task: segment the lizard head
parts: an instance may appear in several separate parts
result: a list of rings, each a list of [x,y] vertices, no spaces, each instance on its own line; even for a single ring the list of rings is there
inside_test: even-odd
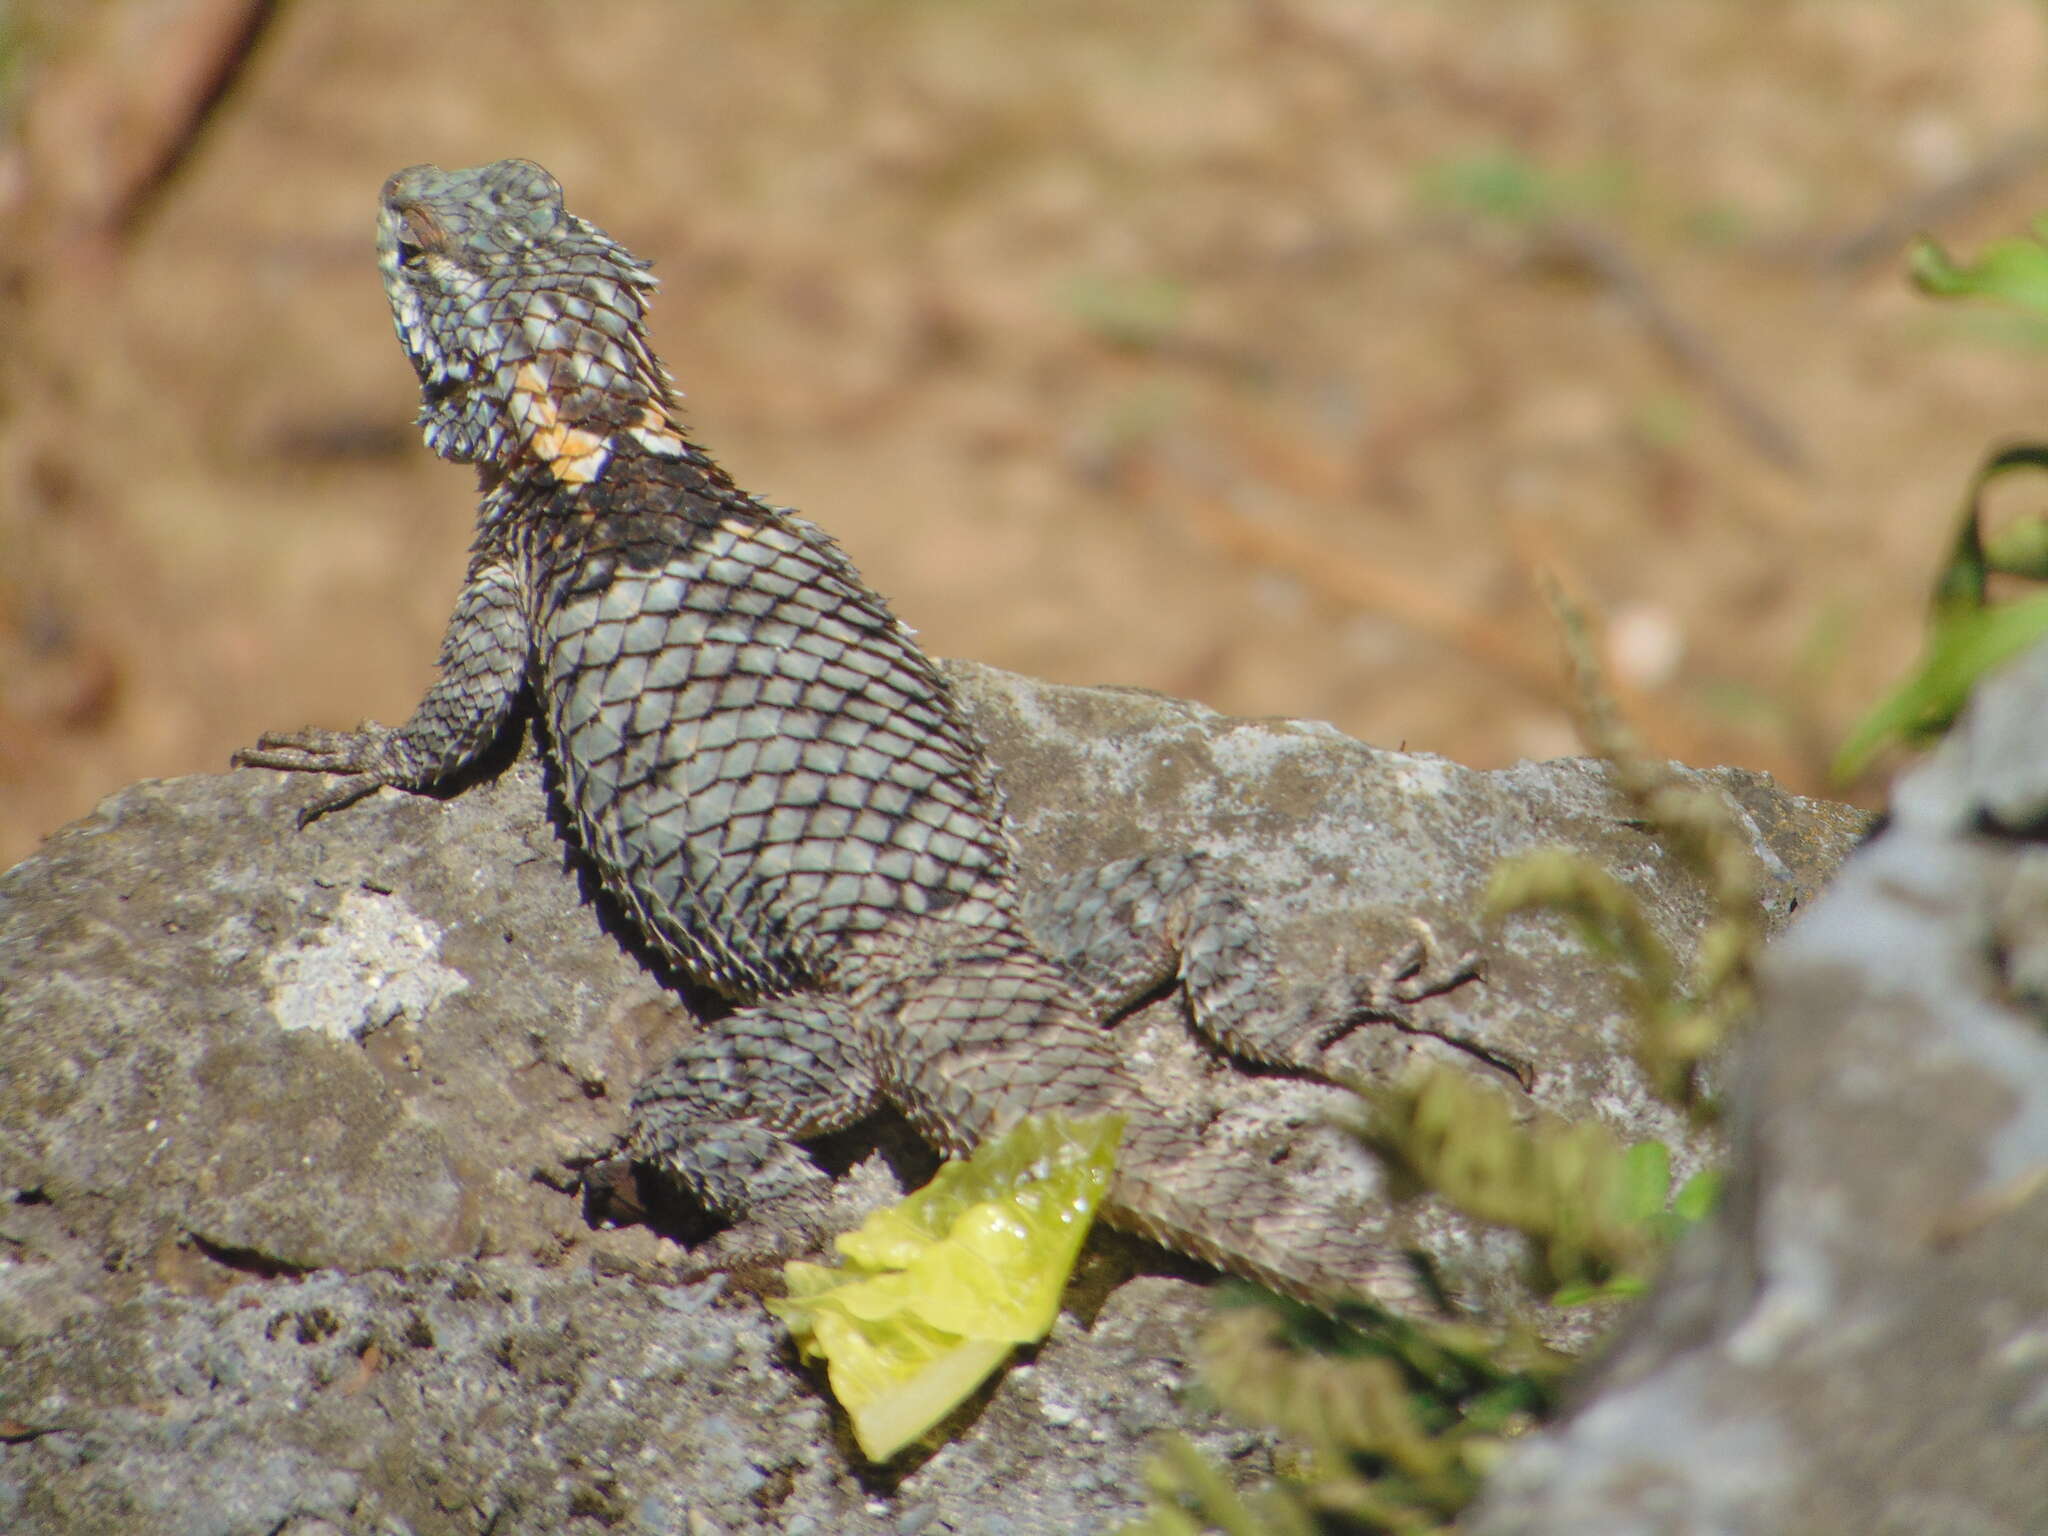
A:
[[[560,184],[532,161],[512,159],[450,172],[428,164],[399,171],[383,187],[378,232],[379,261],[399,338],[418,374],[424,403],[419,420],[427,444],[447,459],[502,468],[529,454],[565,484],[589,483],[603,473],[621,433],[630,433],[652,452],[681,453],[671,383],[649,348],[643,324],[647,299],[656,282],[647,267],[596,226],[564,209]]]

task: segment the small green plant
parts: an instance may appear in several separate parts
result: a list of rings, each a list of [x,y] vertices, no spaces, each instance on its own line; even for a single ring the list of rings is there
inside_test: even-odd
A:
[[[2048,580],[2048,518],[2032,516],[1987,538],[1981,502],[1989,485],[2014,473],[2048,471],[2048,444],[2021,444],[1995,452],[1979,467],[1966,492],[1949,558],[1935,584],[1924,651],[1912,674],[1861,718],[1847,735],[1831,767],[1835,780],[1845,783],[1861,775],[1888,746],[1925,744],[1945,733],[1980,677],[2048,635],[2048,592],[2005,602],[1992,602],[1989,581],[1994,574]]]
[[[1422,177],[1422,190],[1427,201],[1500,219],[1524,222],[1551,213],[1558,195],[1550,179],[1532,162],[1512,150],[1496,149],[1442,160],[1429,167]]]
[[[1908,271],[1913,282],[1926,293],[1941,298],[1987,298],[2035,315],[2048,315],[2048,216],[2036,220],[2030,236],[1992,242],[1974,262],[1958,264],[1932,239],[1916,240],[1908,255]]]
[[[1687,1226],[1711,1210],[1720,1180],[1713,1170],[1702,1171],[1672,1196],[1670,1151],[1657,1141],[1625,1146],[1602,1125],[1543,1116],[1528,1124],[1503,1096],[1463,1071],[1431,1064],[1395,1086],[1373,1092],[1365,1139],[1391,1166],[1477,1220],[1522,1232],[1531,1241],[1534,1283],[1561,1306],[1643,1293],[1663,1252]]]
[[[1619,162],[1606,162],[1564,171],[1552,171],[1509,147],[1494,147],[1442,158],[1423,169],[1416,190],[1423,203],[1511,223],[1531,224],[1564,214],[1611,206],[1624,200],[1631,189],[1631,169]]]
[[[1201,1349],[1202,1383],[1238,1419],[1278,1431],[1295,1450],[1275,1483],[1245,1494],[1182,1437],[1165,1438],[1147,1467],[1148,1513],[1118,1536],[1317,1536],[1337,1530],[1379,1536],[1445,1536],[1513,1441],[1549,1416],[1573,1362],[1526,1331],[1413,1322],[1362,1304],[1328,1316],[1243,1286],[1233,1286]],[[1437,1064],[1372,1097],[1363,1135],[1395,1168],[1476,1218],[1529,1236],[1538,1279],[1559,1306],[1640,1295],[1664,1249],[1714,1206],[1720,1179],[1713,1170],[1697,1174],[1672,1195],[1669,1151],[1654,1141],[1624,1148],[1604,1127],[1547,1118],[1524,1126],[1506,1098],[1462,1072]]]
[[[1186,317],[1188,296],[1184,285],[1165,277],[1116,277],[1100,274],[1085,274],[1073,278],[1061,289],[1062,306],[1092,333],[1110,345],[1134,351],[1147,351],[1163,346],[1178,336]]]
[[[1925,649],[1912,674],[1851,727],[1831,766],[1837,783],[1855,779],[1888,747],[1921,745],[1942,735],[1960,710],[1978,679],[2048,634],[2048,593],[2001,602],[1993,601],[1989,578],[1998,575],[2048,581],[2048,519],[2038,514],[1995,531],[1987,530],[1983,502],[1988,488],[2009,476],[2048,471],[2048,443],[2021,443],[1993,451],[1978,468],[1966,489],[1950,554],[1933,587]],[[2048,323],[2048,218],[2037,220],[2030,236],[1991,243],[1974,262],[1958,263],[1931,239],[1918,241],[1909,257],[1912,279],[1926,293],[1944,299],[1988,299],[2039,324]]]
[[[1700,877],[1713,910],[1689,965],[1681,966],[1632,892],[1605,869],[1560,850],[1545,850],[1502,862],[1490,883],[1486,908],[1495,918],[1527,910],[1548,911],[1568,918],[1593,954],[1611,963],[1633,1023],[1636,1058],[1654,1092],[1703,1121],[1715,1114],[1702,1077],[1703,1066],[1752,1006],[1752,972],[1764,942],[1758,872],[1749,844],[1723,796],[1687,782],[1668,765],[1647,755],[1623,722],[1603,684],[1583,614],[1557,591],[1549,593],[1575,673],[1584,734],[1591,748],[1609,762],[1615,784],[1639,823]]]
[[[1270,1301],[1265,1320],[1226,1317],[1206,1350],[1204,1380],[1227,1408],[1307,1449],[1274,1485],[1244,1495],[1185,1441],[1167,1441],[1149,1468],[1149,1516],[1122,1536],[1321,1536],[1334,1530],[1384,1536],[1446,1536],[1512,1438],[1544,1418],[1570,1362],[1520,1333],[1424,1326],[1362,1308],[1339,1335],[1304,1325],[1300,1312]],[[1635,1028],[1637,1060],[1656,1091],[1703,1122],[1713,1116],[1702,1078],[1705,1062],[1751,1005],[1751,969],[1763,943],[1757,868],[1727,802],[1646,755],[1623,725],[1601,681],[1583,615],[1554,589],[1550,594],[1575,670],[1588,743],[1606,759],[1633,818],[1701,876],[1713,908],[1690,965],[1681,965],[1632,893],[1596,865],[1558,850],[1507,861],[1496,872],[1488,903],[1493,915],[1540,909],[1570,918],[1595,954],[1611,962]],[[1603,1126],[1524,1117],[1503,1096],[1465,1073],[1436,1063],[1390,1087],[1366,1091],[1363,1137],[1400,1174],[1479,1220],[1528,1237],[1537,1284],[1560,1306],[1639,1295],[1671,1242],[1714,1209],[1719,1174],[1705,1170],[1672,1192],[1669,1150],[1654,1142],[1625,1147]]]
[[[1166,1439],[1146,1469],[1151,1506],[1144,1520],[1125,1526],[1119,1536],[1193,1536],[1212,1530],[1235,1536],[1310,1536],[1332,1529],[1418,1536],[1447,1531],[1511,1442],[1550,1413],[1571,1361],[1525,1334],[1502,1336],[1481,1329],[1417,1325],[1364,1306],[1348,1317],[1331,1317],[1236,1286],[1203,1339],[1201,1358],[1205,1388],[1240,1419],[1277,1428],[1299,1449],[1284,1481],[1241,1495],[1216,1466],[1178,1436]]]

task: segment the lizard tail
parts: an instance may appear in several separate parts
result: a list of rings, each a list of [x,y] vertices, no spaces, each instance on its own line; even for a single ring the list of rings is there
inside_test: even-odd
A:
[[[1362,1299],[1411,1317],[1436,1309],[1414,1266],[1404,1255],[1326,1206],[1305,1200],[1264,1163],[1248,1163],[1242,1149],[1225,1155],[1182,1127],[1156,1123],[1127,1129],[1114,1185],[1101,1213],[1110,1223],[1321,1309],[1346,1299]]]

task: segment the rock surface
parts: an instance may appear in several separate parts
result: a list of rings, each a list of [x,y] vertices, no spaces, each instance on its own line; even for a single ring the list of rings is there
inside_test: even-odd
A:
[[[621,1130],[634,1081],[671,1051],[692,1017],[586,890],[554,830],[540,770],[528,755],[444,800],[386,793],[295,835],[290,815],[315,786],[262,771],[134,785],[0,880],[0,1530],[195,1533],[654,1531],[1077,1532],[1104,1528],[1137,1508],[1146,1437],[1168,1425],[1256,1472],[1262,1444],[1182,1398],[1201,1299],[1197,1269],[1113,1236],[1093,1239],[1073,1308],[1046,1344],[962,1410],[944,1447],[880,1471],[860,1465],[838,1414],[743,1287],[669,1282],[683,1249],[651,1228],[592,1225],[572,1169]],[[1233,869],[1305,985],[1394,949],[1417,912],[1451,945],[1483,944],[1487,979],[1424,1006],[1429,1022],[1536,1065],[1538,1103],[1672,1145],[1681,1178],[1708,1154],[1640,1085],[1616,1001],[1556,924],[1519,919],[1482,938],[1474,914],[1488,871],[1502,855],[1561,843],[1625,878],[1681,953],[1705,915],[1700,892],[1624,814],[1598,765],[1565,761],[1490,773],[1366,747],[1318,724],[1238,720],[1135,690],[1058,688],[959,664],[952,671],[1003,769],[1027,865],[1060,872],[1159,847],[1208,846]],[[1496,1310],[1533,1312],[1516,1276],[1517,1247],[1426,1200],[1389,1210],[1373,1163],[1321,1121],[1347,1100],[1323,1084],[1248,1073],[1203,1051],[1166,1000],[1117,1024],[1133,1057],[1170,1092],[1220,1105],[1217,1131],[1349,1204],[1391,1241],[1416,1245]],[[1717,770],[1769,875],[1774,922],[1814,893],[1864,828],[1858,812],[1784,795],[1759,776]],[[1519,1093],[1507,1075],[1429,1035],[1365,1027],[1337,1047],[1333,1066],[1386,1073],[1415,1051],[1443,1055]],[[844,1150],[860,1185],[890,1185],[873,1132]],[[2029,1335],[1984,1319],[1981,1344],[2017,1350]],[[1982,1075],[1973,1056],[1951,1064],[1959,1091]]]
[[[1682,1246],[1614,1349],[1584,1383],[1579,1411],[1507,1462],[1469,1528],[1477,1535],[1764,1532],[2018,1536],[2048,1528],[2048,928],[2048,648],[1991,682],[1937,753],[1898,784],[1891,821],[1767,960],[1761,1016],[1740,1049],[1727,1200]]]

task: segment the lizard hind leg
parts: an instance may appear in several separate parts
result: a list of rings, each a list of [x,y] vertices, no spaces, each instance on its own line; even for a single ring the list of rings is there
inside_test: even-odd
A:
[[[1288,986],[1261,928],[1243,898],[1200,854],[1183,853],[1120,860],[1033,893],[1023,915],[1034,936],[1070,972],[1105,1018],[1128,1007],[1159,986],[1178,978],[1195,1027],[1214,1044],[1242,1058],[1270,1065],[1314,1070],[1326,1045],[1368,1017],[1400,1021],[1407,1006],[1473,978],[1478,968],[1470,953],[1442,959],[1426,926],[1417,924],[1421,936],[1366,976],[1346,976],[1321,987]]]
[[[641,1083],[635,1094],[627,1154],[681,1184],[713,1210],[732,1219],[773,1206],[788,1214],[823,1210],[831,1180],[795,1141],[843,1128],[864,1117],[878,1102],[875,1078],[862,1057],[863,1034],[851,1009],[836,997],[796,994],[737,1011],[695,1036],[674,1059]]]

